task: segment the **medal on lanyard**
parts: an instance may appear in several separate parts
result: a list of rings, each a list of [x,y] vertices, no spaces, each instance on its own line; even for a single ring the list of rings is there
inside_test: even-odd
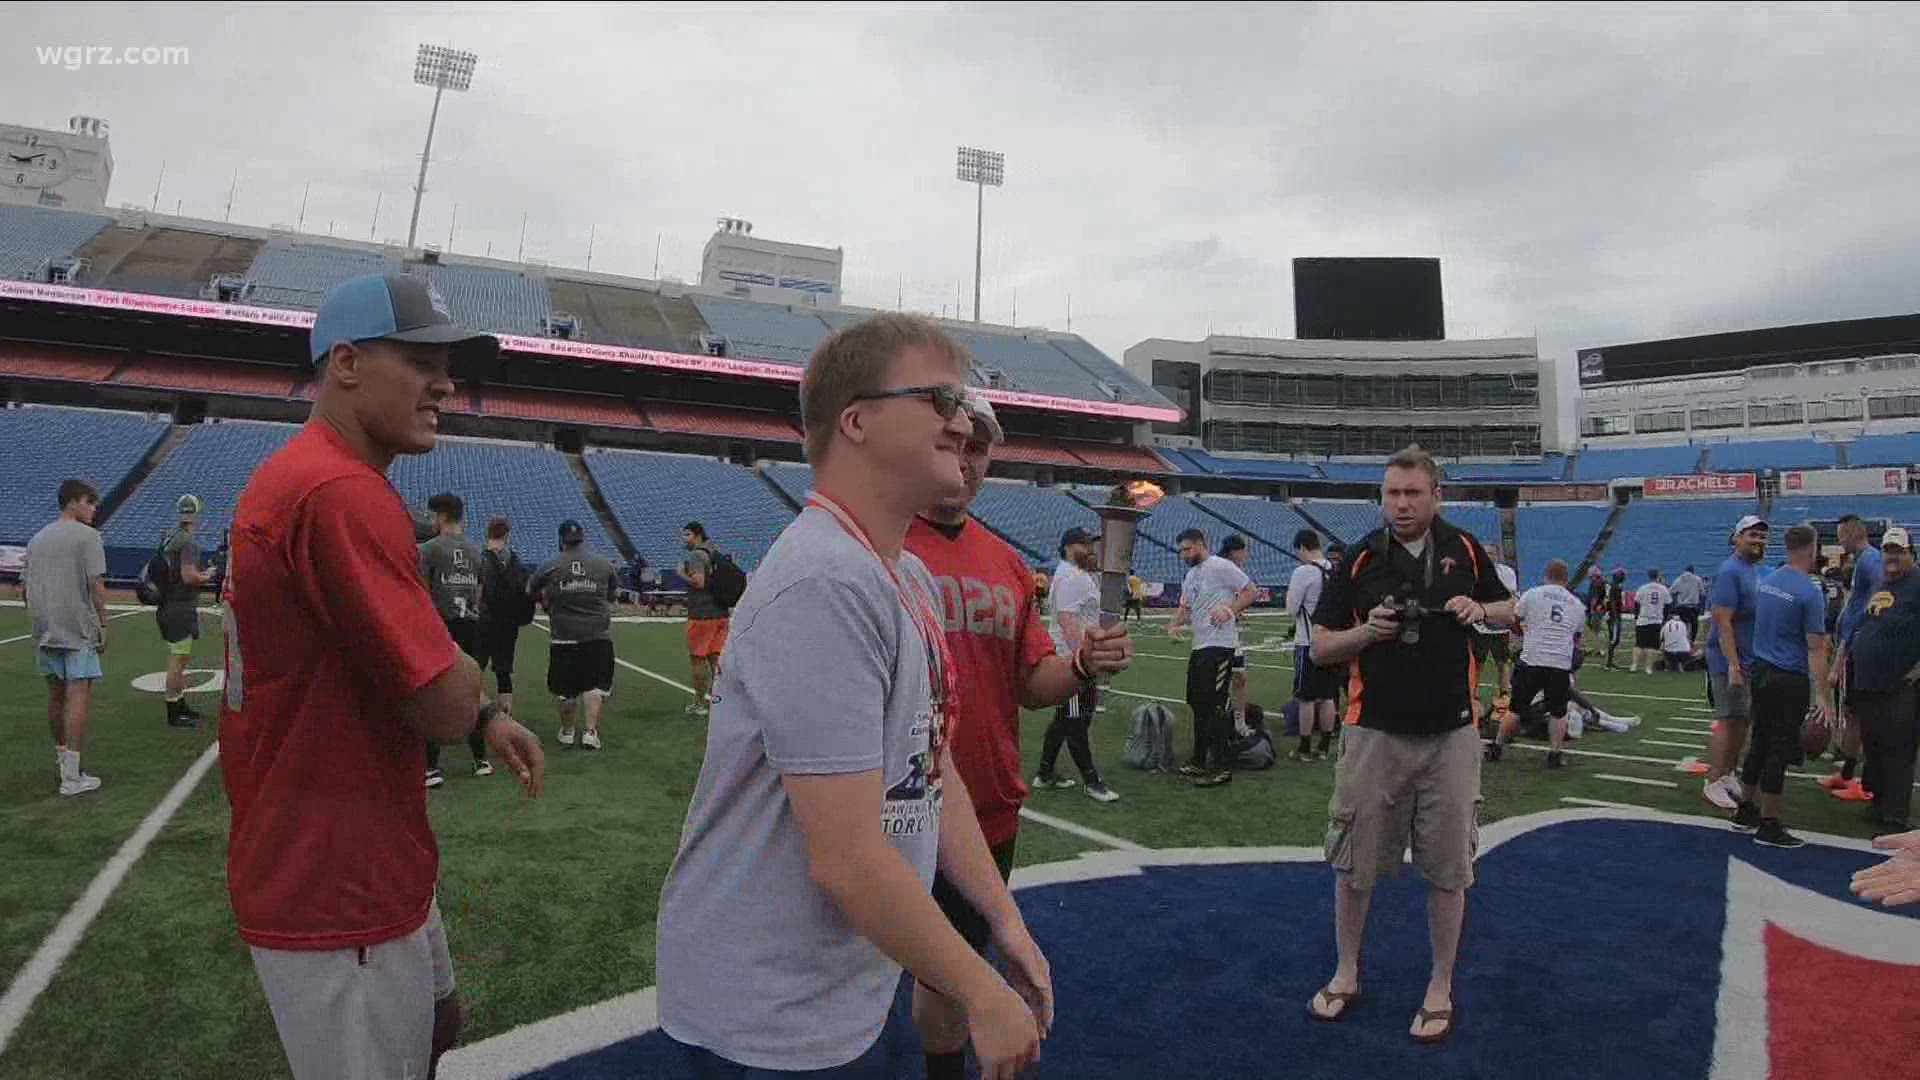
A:
[[[808,504],[826,511],[880,563],[895,587],[897,597],[922,637],[927,659],[933,722],[929,747],[936,756],[947,738],[947,720],[954,715],[958,693],[957,676],[942,620],[929,597],[920,589],[903,582],[892,564],[880,556],[864,532],[847,511],[832,500],[816,491],[808,494]]]

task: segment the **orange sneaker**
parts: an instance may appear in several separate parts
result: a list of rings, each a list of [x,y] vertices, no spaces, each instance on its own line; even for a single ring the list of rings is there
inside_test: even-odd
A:
[[[1843,776],[1840,772],[1837,771],[1819,780],[1819,785],[1827,790],[1835,792],[1855,782]]]
[[[1857,779],[1850,782],[1843,787],[1831,790],[1831,793],[1834,797],[1843,801],[1854,802],[1871,802],[1873,797],[1862,785]]]

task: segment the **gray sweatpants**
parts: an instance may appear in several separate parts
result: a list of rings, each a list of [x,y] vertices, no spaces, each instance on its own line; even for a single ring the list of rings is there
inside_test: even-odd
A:
[[[440,912],[436,900],[424,925],[409,935],[374,946],[324,951],[300,951],[253,948],[251,953],[295,1080],[424,1080],[428,1073],[436,1002],[455,991],[453,972]]]

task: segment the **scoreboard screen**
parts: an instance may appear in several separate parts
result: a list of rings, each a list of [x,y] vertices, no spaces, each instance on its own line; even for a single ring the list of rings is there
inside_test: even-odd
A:
[[[1774,364],[1804,363],[1887,354],[1920,352],[1920,315],[1901,315],[1742,331],[1578,350],[1579,380],[1582,384],[1733,372]]]
[[[1293,273],[1296,338],[1310,340],[1443,340],[1444,320],[1439,259],[1432,258],[1294,258]]]

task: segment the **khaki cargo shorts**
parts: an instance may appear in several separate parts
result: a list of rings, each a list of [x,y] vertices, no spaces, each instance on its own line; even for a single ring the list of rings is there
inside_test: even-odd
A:
[[[1381,878],[1397,874],[1410,848],[1413,860],[1433,887],[1450,891],[1463,890],[1473,884],[1482,800],[1480,777],[1482,747],[1476,727],[1469,725],[1436,736],[1405,736],[1354,726],[1345,727],[1325,846],[1326,860],[1356,888],[1369,889]]]

